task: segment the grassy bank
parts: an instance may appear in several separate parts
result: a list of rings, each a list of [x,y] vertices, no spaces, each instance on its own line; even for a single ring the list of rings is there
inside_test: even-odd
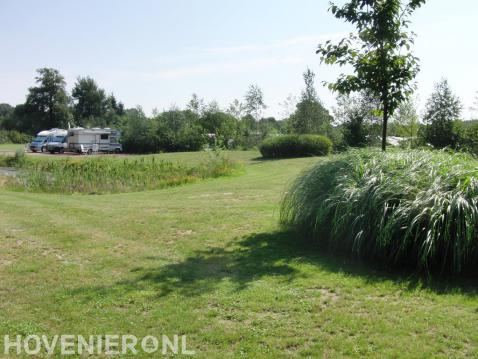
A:
[[[188,348],[197,351],[196,358],[220,358],[369,357],[374,358],[477,357],[478,300],[476,282],[438,281],[424,282],[414,277],[396,275],[374,270],[349,260],[337,259],[320,253],[315,247],[301,242],[278,227],[278,204],[287,185],[304,169],[321,160],[306,158],[271,161],[253,160],[260,154],[249,152],[244,175],[221,178],[153,191],[92,196],[15,192],[0,188],[0,294],[0,333],[13,335],[37,333],[50,335],[68,333],[87,335],[109,333],[144,335],[187,334]],[[201,154],[168,154],[170,161],[195,162]],[[231,159],[244,159],[245,153],[230,154]]]

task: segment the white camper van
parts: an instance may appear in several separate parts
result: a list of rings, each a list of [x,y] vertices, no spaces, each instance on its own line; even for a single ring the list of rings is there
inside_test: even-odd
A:
[[[30,144],[30,150],[34,152],[42,152],[46,151],[48,142],[52,142],[53,138],[60,136],[64,136],[63,137],[67,135],[67,131],[62,129],[55,128],[39,132],[35,138]]]
[[[119,142],[120,132],[116,130],[108,128],[94,128],[88,129],[79,127],[77,128],[68,129],[68,136],[67,140],[68,146],[68,150],[74,152],[90,154],[98,152],[119,153],[122,151],[122,146]]]

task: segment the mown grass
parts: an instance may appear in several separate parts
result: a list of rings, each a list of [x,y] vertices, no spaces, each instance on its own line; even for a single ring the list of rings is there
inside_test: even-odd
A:
[[[7,143],[5,144],[0,144],[0,155],[2,151],[3,152],[15,152],[16,150],[20,150],[25,148],[25,144],[17,144]]]
[[[22,153],[18,153],[13,157],[7,158],[4,162],[8,165],[17,167],[18,172],[16,176],[11,178],[9,184],[11,188],[35,192],[66,193],[112,193],[151,190],[194,182],[200,179],[213,178],[239,173],[241,167],[239,163],[230,160],[224,155],[220,153],[212,153],[208,159],[193,166],[181,164],[163,160],[157,160],[155,156],[145,157],[123,158],[111,157],[67,158],[48,160],[32,160]]]
[[[161,190],[92,196],[18,192],[0,188],[0,349],[4,334],[107,334],[160,335],[187,334],[189,349],[196,350],[196,358],[320,358],[367,357],[374,358],[477,357],[478,298],[476,281],[438,280],[429,281],[373,269],[350,260],[328,256],[278,226],[278,204],[287,184],[306,168],[321,160],[306,158],[271,161],[252,160],[260,154],[238,152],[229,154],[232,160],[242,159],[247,165],[242,176],[224,177]],[[167,154],[169,160],[195,163],[203,153]],[[152,357],[141,353],[134,358]]]
[[[373,150],[355,150],[317,165],[300,176],[295,182],[284,198],[281,215],[282,222],[302,232],[334,252],[343,253],[389,266],[449,274],[478,273],[478,161],[468,155],[438,151],[392,151],[385,153]]]
[[[6,143],[5,143],[1,143],[3,144],[0,144],[0,150],[2,150],[15,151],[19,149],[23,149],[25,146],[25,144]]]

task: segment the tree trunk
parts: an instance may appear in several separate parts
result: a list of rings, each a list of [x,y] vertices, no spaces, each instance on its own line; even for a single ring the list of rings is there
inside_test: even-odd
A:
[[[383,117],[382,132],[382,151],[386,151],[386,143],[387,131],[388,119],[389,115],[388,102],[385,102],[384,105]]]

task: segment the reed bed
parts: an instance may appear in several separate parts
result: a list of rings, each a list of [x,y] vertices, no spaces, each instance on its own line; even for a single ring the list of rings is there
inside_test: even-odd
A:
[[[223,157],[214,157],[195,166],[187,166],[163,160],[158,160],[152,157],[146,157],[121,159],[105,157],[97,157],[77,159],[70,159],[34,161],[25,161],[17,166],[18,174],[9,185],[18,189],[34,192],[67,193],[112,193],[150,190],[190,183],[202,179],[230,175],[240,170],[240,165]]]
[[[426,150],[381,152],[369,150],[354,150],[326,161],[321,161],[298,177],[283,198],[281,209],[281,222],[320,244],[324,248],[334,253],[340,253],[389,266],[443,274],[476,273],[478,268],[478,162],[469,155]]]

